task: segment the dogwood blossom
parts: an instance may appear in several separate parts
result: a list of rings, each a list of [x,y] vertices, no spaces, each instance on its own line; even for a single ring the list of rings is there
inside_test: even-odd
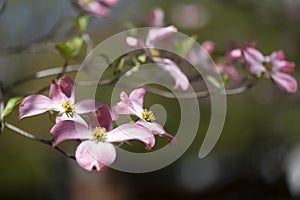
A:
[[[240,76],[238,72],[230,62],[224,61],[226,62],[220,62],[216,63],[216,69],[217,69],[219,73],[223,74],[224,73],[228,75],[230,79],[235,80],[233,81],[238,81],[240,78]]]
[[[172,143],[176,143],[175,137],[168,133],[167,133],[159,123],[155,122],[156,119],[152,111],[143,108],[144,94],[145,96],[146,90],[143,88],[139,88],[132,91],[129,96],[123,91],[120,94],[121,103],[120,101],[114,108],[115,113],[121,115],[133,115],[139,118],[139,119],[136,123],[146,128],[154,134],[160,135],[167,136]]]
[[[75,103],[74,88],[74,84],[71,78],[67,76],[64,76],[59,79],[53,80],[50,87],[49,97],[42,95],[36,94],[25,97],[21,103],[19,107],[19,120],[23,119],[23,118],[40,114],[50,110],[59,112],[56,118],[56,122],[63,120],[74,120],[80,123],[85,123],[83,119],[78,115],[83,114],[95,111],[99,107],[103,106],[103,104],[91,99],[79,101],[80,102]]]
[[[295,93],[297,90],[297,81],[290,74],[293,70],[296,65],[292,62],[286,61],[284,52],[281,50],[272,52],[270,56],[265,56],[258,50],[254,48],[254,45],[247,45],[241,49],[233,49],[229,56],[232,59],[239,59],[241,58],[245,60],[249,73],[253,74],[258,76],[263,75],[267,77],[270,77],[281,90],[286,93]]]
[[[224,74],[228,75],[229,78],[235,81],[239,81],[240,77],[237,70],[236,70],[232,64],[230,59],[225,59],[225,61],[220,61],[215,63],[213,62],[211,57],[215,50],[215,46],[214,42],[210,41],[205,41],[201,44],[202,48],[192,48],[190,49],[185,57],[191,64],[196,65],[200,65],[208,71],[217,74]]]
[[[128,37],[127,36],[126,41],[129,46],[135,47],[139,46],[143,48],[144,49],[146,54],[160,67],[164,70],[168,72],[173,79],[175,80],[175,84],[174,89],[180,89],[184,91],[185,89],[186,91],[189,86],[189,81],[185,74],[181,71],[177,64],[168,58],[162,58],[160,55],[159,51],[155,50],[155,43],[159,40],[163,39],[171,35],[177,31],[177,29],[173,26],[167,26],[169,27],[159,28],[153,28],[148,31],[145,41],[143,41],[137,38],[132,37]]]
[[[146,144],[146,149],[151,149],[155,143],[155,138],[149,130],[135,123],[130,123],[121,125],[114,129],[112,129],[112,119],[109,111],[106,107],[102,107],[97,110],[96,114],[91,113],[89,114],[91,121],[89,125],[85,124],[80,124],[74,121],[67,120],[57,123],[50,131],[54,138],[53,146],[54,147],[63,141],[68,140],[83,140],[76,149],[75,156],[77,163],[83,168],[90,171],[95,167],[97,171],[101,171],[114,162],[116,158],[116,149],[112,142],[125,142],[131,140],[138,140]]]

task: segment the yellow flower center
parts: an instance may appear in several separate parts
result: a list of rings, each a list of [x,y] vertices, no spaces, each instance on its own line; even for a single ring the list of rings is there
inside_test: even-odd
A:
[[[160,55],[158,50],[156,50],[152,48],[149,49],[151,55],[154,57],[158,57]]]
[[[81,3],[86,4],[88,4],[92,2],[94,0],[81,0]]]
[[[265,67],[266,67],[267,70],[271,71],[272,69],[272,65],[269,63],[264,61],[263,63],[262,61],[262,65]]]
[[[106,128],[96,127],[92,132],[93,139],[94,139],[96,143],[101,142],[103,142],[105,139],[107,135],[106,130]]]
[[[62,103],[62,106],[64,110],[68,117],[73,117],[75,107],[73,103],[72,105],[69,101],[66,101]]]
[[[152,111],[148,111],[147,109],[144,109],[142,113],[142,115],[143,119],[144,119],[149,122],[151,122],[155,121],[155,117]]]

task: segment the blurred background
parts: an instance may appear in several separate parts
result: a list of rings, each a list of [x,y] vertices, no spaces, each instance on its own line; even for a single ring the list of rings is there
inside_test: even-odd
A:
[[[49,147],[26,139],[8,130],[4,131],[0,136],[0,189],[1,199],[55,199],[88,200],[92,199],[115,200],[135,200],[185,199],[192,200],[211,199],[252,199],[300,199],[300,96],[298,91],[295,95],[285,95],[269,80],[259,80],[255,86],[244,93],[227,97],[227,117],[221,137],[212,152],[204,159],[198,159],[198,152],[209,124],[210,112],[210,98],[199,98],[201,113],[200,130],[192,145],[182,157],[167,167],[158,171],[142,174],[131,174],[109,169],[101,173],[84,171],[72,160],[66,158]],[[175,25],[180,31],[189,35],[198,35],[198,41],[211,40],[215,42],[217,51],[224,51],[230,46],[241,46],[247,42],[256,41],[259,49],[267,55],[273,51],[281,49],[286,52],[287,60],[295,61],[296,65],[295,77],[299,82],[300,46],[300,0],[178,0],[158,1],[119,0],[109,16],[104,18],[93,18],[88,30],[95,45],[110,36],[124,30],[129,22],[138,26],[146,26],[146,14],[158,6],[165,11],[166,23]],[[4,87],[8,87],[14,82],[39,70],[62,66],[63,60],[57,54],[47,51],[47,42],[62,41],[74,34],[71,20],[76,14],[70,1],[62,0],[0,0],[0,79]],[[11,123],[43,138],[51,138],[49,132],[52,125],[47,114],[25,119],[21,123],[17,121],[17,114],[16,110],[8,119]],[[150,94],[146,95],[146,106],[160,102],[173,118],[168,117],[165,129],[172,133],[176,131],[179,115],[176,118],[177,101]],[[52,77],[39,80],[34,80],[17,88],[18,91],[33,91],[39,86],[49,84]],[[108,103],[111,86],[99,88],[99,100]],[[73,153],[76,143],[70,145],[62,144],[64,148]],[[72,62],[80,64],[85,56],[79,56]]]

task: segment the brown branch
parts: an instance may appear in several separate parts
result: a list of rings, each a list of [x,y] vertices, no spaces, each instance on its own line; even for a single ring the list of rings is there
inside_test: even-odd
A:
[[[41,143],[52,147],[53,141],[51,140],[46,140],[42,138],[38,137],[27,132],[9,123],[5,122],[4,123],[4,127],[5,127],[13,131],[18,134],[31,140],[36,141]],[[59,147],[55,146],[53,148],[65,156],[72,159],[76,160],[75,156],[71,155],[67,153]]]

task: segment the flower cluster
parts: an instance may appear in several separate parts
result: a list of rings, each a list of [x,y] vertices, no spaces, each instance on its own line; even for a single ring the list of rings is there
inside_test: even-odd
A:
[[[285,60],[285,53],[281,50],[275,51],[268,56],[264,56],[260,51],[256,49],[254,44],[246,44],[243,48],[239,48],[228,51],[224,57],[223,61],[216,62],[216,67],[211,69],[216,73],[220,73],[222,77],[234,81],[238,81],[241,79],[241,75],[237,69],[244,65],[246,67],[244,71],[248,73],[247,75],[253,76],[257,78],[264,77],[271,78],[278,87],[285,93],[295,93],[297,90],[297,81],[290,74],[293,70],[296,65],[292,62]],[[188,55],[189,55],[188,60],[194,64],[197,64],[203,57],[200,56],[201,52],[196,53],[194,49],[191,49]],[[214,46],[213,42],[207,41],[202,44],[203,49],[208,53],[206,54],[213,57]],[[224,80],[226,84],[227,80]]]
[[[120,94],[120,102],[115,105],[107,105],[92,99],[87,99],[75,102],[74,83],[70,77],[64,76],[51,82],[49,96],[35,94],[25,97],[19,106],[19,120],[50,111],[51,115],[55,114],[55,124],[50,131],[53,137],[51,144],[55,148],[62,142],[68,140],[82,140],[75,151],[75,159],[81,167],[89,171],[93,169],[101,171],[112,164],[116,158],[116,143],[122,143],[132,140],[136,140],[145,144],[145,148],[149,150],[155,146],[155,135],[166,137],[171,144],[177,143],[175,137],[164,130],[163,126],[157,122],[154,113],[144,107],[144,97],[146,92],[145,88],[138,88],[127,94],[123,90]],[[285,93],[295,93],[297,89],[297,81],[290,74],[295,67],[294,63],[286,60],[283,50],[276,51],[265,57],[253,44],[248,44],[241,48],[232,49],[220,56],[215,50],[215,44],[211,41],[204,41],[201,48],[195,44],[195,38],[188,38],[188,41],[173,41],[168,44],[176,47],[180,56],[193,65],[201,65],[203,69],[222,76],[224,83],[218,85],[226,84],[230,81],[240,81],[243,77],[257,78],[264,77],[270,79]],[[159,69],[167,72],[175,81],[174,89],[185,91],[191,86],[189,76],[182,71],[183,67],[179,66],[180,62],[169,54],[159,49],[157,43],[164,39],[168,39],[177,32],[177,28],[171,25],[165,27],[164,12],[158,8],[149,14],[148,25],[155,26],[148,30],[145,40],[131,35],[126,38],[127,45],[131,47],[141,47],[137,54],[127,54],[117,60],[118,72],[114,71],[117,80],[122,72],[122,66],[126,64],[146,64],[147,62],[156,63]],[[119,0],[75,0],[85,11],[98,16],[104,16],[108,14],[110,7],[116,4]],[[78,54],[82,41],[76,38],[63,44],[57,45],[58,49],[67,49],[67,54],[63,54],[67,59]],[[118,119],[119,115],[130,115],[133,121],[114,127],[112,122]],[[17,105],[20,101],[16,98],[10,102],[8,107],[0,119],[0,124],[6,115],[12,110],[13,105]],[[77,24],[80,30],[86,30],[85,17],[78,19]],[[127,55],[130,59],[125,59]]]
[[[50,110],[57,112],[56,123],[50,131],[53,137],[53,147],[66,140],[79,140],[83,141],[78,146],[75,153],[75,157],[78,164],[83,168],[90,171],[95,168],[97,171],[101,171],[113,163],[116,158],[116,150],[113,143],[124,142],[131,140],[137,140],[143,142],[149,150],[155,145],[155,134],[165,136],[172,142],[175,141],[174,137],[165,131],[161,125],[155,121],[155,115],[149,110],[143,108],[143,101],[146,90],[142,88],[136,89],[128,96],[125,92],[121,92],[120,97],[121,101],[116,106],[109,106],[91,99],[83,100],[75,103],[74,84],[71,78],[67,76],[64,76],[59,79],[52,80],[49,97],[42,95],[32,95],[24,98],[19,107],[19,119],[43,113]],[[136,123],[132,122],[126,123],[114,128],[113,127],[112,121],[117,119],[118,115],[131,115],[140,118]],[[88,122],[81,116],[86,114]]]
[[[272,52],[269,56],[264,56],[260,51],[256,49],[254,44],[247,44],[243,48],[237,49],[232,50],[228,55],[228,60],[238,60],[245,63],[246,66],[249,73],[255,76],[259,77],[263,76],[267,78],[271,78],[274,82],[283,92],[288,93],[295,93],[297,90],[297,82],[290,74],[293,70],[296,65],[292,62],[285,60],[285,53],[281,50]]]
[[[174,33],[178,31],[177,30],[174,26],[167,26],[169,27],[157,28],[153,28],[148,31],[145,42],[137,38],[129,36],[126,39],[127,44],[132,47],[139,47],[143,48],[145,52],[149,59],[156,63],[161,69],[167,71],[170,75],[175,81],[175,84],[174,89],[176,89],[187,90],[189,85],[189,81],[185,74],[183,73],[175,62],[168,58],[163,57],[161,56],[159,51],[155,49],[155,45],[158,41],[170,36]]]
[[[260,51],[255,48],[255,43],[248,44],[241,48],[233,49],[226,52],[225,55],[221,55],[215,54],[215,44],[211,41],[204,41],[202,44],[200,49],[193,45],[194,40],[190,40],[193,42],[184,44],[179,42],[181,49],[185,49],[184,58],[193,65],[201,65],[203,69],[216,74],[220,74],[222,77],[225,85],[230,81],[240,81],[244,77],[260,78],[265,77],[270,79],[285,93],[296,93],[298,87],[297,82],[290,74],[296,65],[292,62],[285,60],[285,55],[283,50],[275,51],[268,56],[264,56]],[[150,12],[148,19],[148,25],[155,26],[149,29],[145,41],[131,36],[126,37],[126,43],[132,47],[140,47],[144,50],[145,54],[149,60],[156,63],[163,70],[167,71],[172,78],[174,79],[175,83],[174,89],[187,90],[190,84],[189,79],[181,70],[175,60],[169,57],[164,57],[155,45],[158,41],[171,36],[177,32],[177,28],[172,25],[168,26],[164,26],[166,23],[164,17],[164,13],[160,8],[156,8]],[[204,63],[211,63],[209,64],[202,64]]]

